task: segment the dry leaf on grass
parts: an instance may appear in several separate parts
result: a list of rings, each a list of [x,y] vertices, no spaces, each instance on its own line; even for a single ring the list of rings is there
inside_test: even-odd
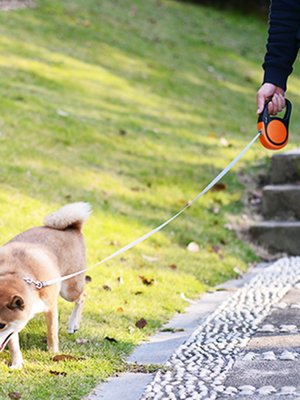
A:
[[[62,372],[51,370],[50,369],[49,373],[56,376],[65,376],[63,377],[67,376],[67,373],[66,372]]]
[[[13,400],[18,400],[22,398],[22,394],[19,392],[10,392],[8,395],[9,398]]]
[[[58,354],[60,355],[56,355],[51,359],[55,362],[68,361],[78,361],[85,360],[85,358],[83,357],[75,357],[71,355],[65,354]]]
[[[142,281],[143,284],[147,286],[153,285],[154,281],[154,278],[149,279],[149,278],[144,277],[146,276],[139,276],[139,277]]]
[[[142,329],[147,325],[147,321],[143,318],[142,318],[136,322],[135,326],[140,329]]]
[[[226,190],[227,189],[227,185],[224,183],[220,182],[216,184],[212,187],[211,191],[215,192],[220,191]]]

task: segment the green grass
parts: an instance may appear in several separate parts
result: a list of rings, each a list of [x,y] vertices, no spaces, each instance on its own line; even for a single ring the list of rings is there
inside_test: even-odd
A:
[[[0,14],[0,178],[1,224],[0,237],[2,244],[20,231],[41,223],[45,214],[69,202],[90,201],[94,211],[84,230],[87,244],[88,264],[93,264],[167,219],[198,193],[256,134],[255,93],[262,76],[260,67],[265,47],[266,24],[252,17],[166,0],[71,0],[39,0],[35,9]],[[248,172],[255,161],[268,159],[270,154],[257,144],[225,179],[227,190],[209,193],[169,227],[121,257],[91,271],[92,281],[87,287],[87,297],[81,330],[74,336],[67,335],[65,327],[72,305],[60,301],[60,331],[61,353],[70,354],[81,359],[54,363],[45,346],[45,326],[42,315],[31,321],[20,335],[25,363],[24,370],[10,371],[6,364],[10,359],[7,351],[1,354],[0,363],[1,384],[0,398],[7,399],[10,392],[20,392],[23,399],[80,399],[100,380],[127,367],[122,360],[137,343],[144,339],[175,313],[183,311],[187,305],[180,296],[195,297],[208,288],[235,276],[234,267],[246,270],[249,263],[257,259],[247,244],[243,243],[226,227],[229,217],[243,212],[241,198],[244,189],[236,176],[237,171]],[[290,98],[298,107],[300,83],[296,69],[290,88]],[[295,111],[291,143],[296,144],[300,121]],[[194,240],[201,246],[198,253],[187,252],[186,245]],[[134,323],[143,317],[149,323],[143,330],[136,328]],[[154,285],[145,286],[138,276],[154,279]],[[230,142],[229,148],[221,145],[222,136]],[[102,285],[109,285],[112,291],[105,291]],[[115,338],[117,343],[109,342],[106,337]],[[124,285],[119,284],[118,277],[123,277]],[[51,371],[65,373],[56,376]],[[213,250],[220,245],[219,253]]]

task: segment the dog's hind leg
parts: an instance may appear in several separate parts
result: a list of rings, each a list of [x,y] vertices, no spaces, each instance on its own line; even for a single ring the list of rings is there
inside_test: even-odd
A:
[[[82,312],[83,307],[86,296],[85,292],[83,292],[77,300],[76,300],[74,308],[68,322],[67,329],[68,333],[74,333],[79,329]]]

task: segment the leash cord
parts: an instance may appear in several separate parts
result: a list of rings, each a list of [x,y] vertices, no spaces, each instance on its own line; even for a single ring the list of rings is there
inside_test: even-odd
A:
[[[96,263],[84,269],[68,275],[45,281],[35,281],[30,278],[23,278],[26,283],[35,285],[36,289],[41,289],[72,278],[79,275],[116,257],[136,246],[150,237],[161,230],[182,214],[186,209],[190,207],[201,197],[206,193],[228,173],[243,156],[248,150],[255,142],[261,134],[260,131],[247,145],[216,177],[192,200],[187,203],[182,209],[170,218],[154,229],[121,248],[115,252]]]

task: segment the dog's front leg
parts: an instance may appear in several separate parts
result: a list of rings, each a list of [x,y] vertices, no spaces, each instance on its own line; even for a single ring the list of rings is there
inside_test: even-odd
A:
[[[8,344],[11,355],[12,362],[11,367],[13,369],[17,369],[22,367],[23,363],[23,359],[22,354],[20,348],[19,341],[19,337],[18,333],[14,333],[11,337],[11,338]]]
[[[58,329],[58,311],[57,304],[55,304],[45,313],[46,317],[47,325],[47,341],[49,350],[55,353],[59,351]]]

